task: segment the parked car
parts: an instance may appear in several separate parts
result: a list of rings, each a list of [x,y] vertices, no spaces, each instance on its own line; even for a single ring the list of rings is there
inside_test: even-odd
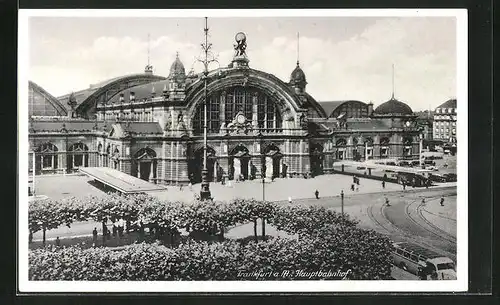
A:
[[[456,280],[456,269],[454,261],[433,251],[415,244],[404,242],[400,242],[398,243],[394,243],[394,250],[391,255],[393,264],[413,274],[417,275],[424,280]]]
[[[448,174],[444,174],[443,176],[446,180],[448,182],[456,182],[457,180],[457,175],[453,173],[446,173]]]
[[[444,176],[436,174],[430,174],[429,177],[430,180],[436,182],[447,182],[446,178]]]

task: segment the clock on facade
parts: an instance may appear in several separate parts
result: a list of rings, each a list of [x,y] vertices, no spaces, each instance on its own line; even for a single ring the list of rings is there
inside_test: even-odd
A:
[[[245,116],[242,114],[238,114],[236,118],[237,123],[242,124],[244,124],[246,120]]]

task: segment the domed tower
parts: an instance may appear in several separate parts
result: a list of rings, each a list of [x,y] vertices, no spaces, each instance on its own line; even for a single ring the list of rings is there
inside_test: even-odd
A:
[[[290,84],[294,89],[297,94],[300,94],[305,92],[305,88],[307,84],[306,78],[305,74],[301,68],[299,62],[299,33],[297,33],[297,64],[295,68],[292,72],[290,78]]]
[[[404,103],[396,99],[392,95],[391,99],[383,103],[376,108],[375,111],[376,114],[385,115],[401,116],[412,115],[413,113],[412,108],[405,103]]]
[[[175,61],[171,64],[170,71],[168,78],[169,82],[169,86],[168,90],[170,94],[174,99],[178,98],[182,98],[184,91],[186,83],[186,76],[185,69],[183,64],[179,58],[179,53],[177,52]]]
[[[290,84],[294,89],[297,94],[300,94],[305,92],[305,90],[307,83],[305,74],[301,68],[299,64],[299,61],[297,61],[297,65],[295,69],[292,72],[290,78]]]

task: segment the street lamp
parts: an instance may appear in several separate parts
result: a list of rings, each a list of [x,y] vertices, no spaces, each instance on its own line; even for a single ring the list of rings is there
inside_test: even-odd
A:
[[[340,194],[341,198],[341,209],[342,221],[342,225],[344,225],[344,193],[342,189]]]
[[[208,30],[207,17],[205,17],[205,28],[204,26],[205,43],[201,44],[203,50],[205,55],[203,60],[198,60],[203,63],[204,67],[203,75],[204,85],[204,140],[204,148],[203,161],[202,178],[200,194],[200,200],[208,200],[212,199],[210,190],[209,185],[207,163],[207,110],[208,92],[207,88],[208,84],[208,73],[209,75],[208,67],[209,63],[213,62],[218,60],[208,58],[209,52],[213,44],[208,43]]]
[[[419,161],[420,167],[424,166],[423,157],[422,159],[423,141],[424,137],[422,133],[420,133],[419,136]]]

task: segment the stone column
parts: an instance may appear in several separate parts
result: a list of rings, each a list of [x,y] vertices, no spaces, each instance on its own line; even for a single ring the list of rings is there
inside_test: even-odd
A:
[[[266,167],[266,171],[265,176],[270,179],[272,178],[273,170],[273,161],[272,157],[268,156],[265,157],[266,163],[265,161]]]
[[[257,92],[254,92],[252,96],[252,125],[254,129],[258,128],[258,96]]]
[[[150,169],[149,182],[154,182],[154,160],[151,160],[150,165]]]
[[[234,158],[233,162],[234,172],[234,180],[237,180],[241,173],[241,163],[239,158]]]
[[[225,108],[226,96],[226,92],[224,91],[222,91],[220,96],[219,119],[221,123],[222,124],[220,125],[225,124]]]

